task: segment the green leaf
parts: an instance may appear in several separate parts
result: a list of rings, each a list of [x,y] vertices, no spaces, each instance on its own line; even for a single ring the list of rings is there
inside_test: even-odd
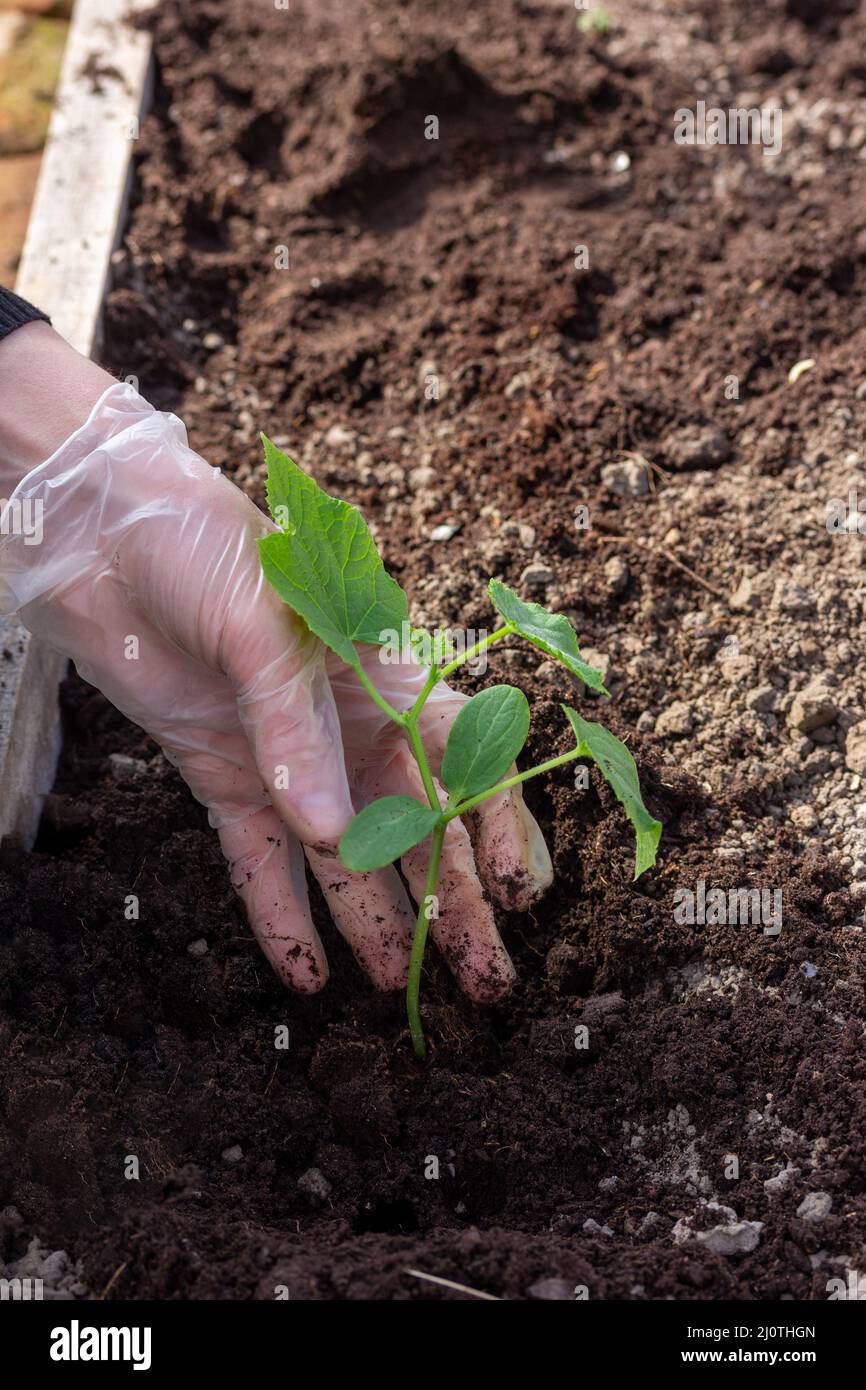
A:
[[[656,853],[663,825],[649,814],[642,800],[637,769],[633,758],[627,747],[608,730],[599,724],[583,720],[570,706],[562,705],[563,710],[570,722],[578,742],[578,753],[595,761],[635,827],[637,844],[634,880],[656,862]]]
[[[361,811],[348,826],[340,841],[340,858],[345,867],[356,872],[368,872],[382,868],[398,859],[408,850],[423,841],[431,833],[439,818],[438,812],[409,796],[389,796],[372,803]]]
[[[550,613],[538,604],[521,600],[518,595],[501,581],[490,579],[487,589],[495,608],[514,628],[518,634],[563,664],[591,688],[608,696],[601,672],[587,663],[581,656],[574,628],[565,615]]]
[[[408,600],[399,585],[386,572],[369,529],[357,508],[324,492],[308,475],[262,434],[268,470],[267,499],[271,513],[281,530],[258,540],[264,574],[283,599],[307,624],[311,630],[349,665],[359,665],[354,642],[378,644],[401,637],[404,623],[408,623]]]
[[[451,728],[441,766],[441,779],[454,805],[491,788],[508,770],[525,743],[529,727],[529,704],[523,692],[509,685],[498,685],[477,694],[462,707]]]

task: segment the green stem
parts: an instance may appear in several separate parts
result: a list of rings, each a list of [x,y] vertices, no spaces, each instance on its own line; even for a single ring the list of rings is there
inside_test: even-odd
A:
[[[439,672],[438,679],[446,680],[455,670],[478,655],[500,639],[511,634],[516,630],[513,624],[505,623],[470,648],[459,657],[454,660]]]
[[[428,672],[425,683],[408,715],[413,721],[417,721],[430,693],[441,678],[441,674],[434,663]]]
[[[392,706],[379,692],[369,677],[359,661],[354,669],[366,691],[381,710],[393,721],[402,725],[405,721],[404,716]]]
[[[407,990],[407,1010],[411,1037],[414,1050],[418,1058],[422,1060],[426,1057],[426,1044],[420,1014],[419,998],[421,975],[429,927],[430,899],[434,894],[437,885],[446,827],[444,816],[433,832],[423,894],[418,911],[410,961]]]
[[[437,811],[441,811],[441,805],[438,797],[424,746],[414,717],[410,714],[404,717],[403,722],[414,758],[418,767],[424,788],[430,807]]]
[[[587,756],[578,747],[564,754],[552,759],[502,782],[456,806],[447,809],[443,814],[443,818],[446,823],[469,812],[486,800],[521,783],[573,760],[580,756]]]

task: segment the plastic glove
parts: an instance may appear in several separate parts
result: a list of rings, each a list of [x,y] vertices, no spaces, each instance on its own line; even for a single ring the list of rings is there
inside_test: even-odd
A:
[[[0,538],[0,611],[18,610],[29,629],[73,659],[79,672],[156,740],[210,814],[253,929],[280,978],[301,992],[315,992],[327,981],[327,960],[310,916],[301,845],[337,925],[373,982],[382,989],[399,988],[406,980],[414,916],[396,868],[360,875],[344,870],[337,855],[338,840],[357,809],[375,795],[423,793],[403,732],[380,712],[352,673],[317,640],[265,582],[255,540],[273,526],[243,493],[190,449],[181,420],[153,409],[129,385],[115,384],[102,395],[86,420],[49,459],[25,475],[9,500],[43,504],[44,539],[36,546],[15,535]],[[476,815],[475,857],[466,828],[457,820],[448,828],[433,936],[463,988],[476,1000],[491,1000],[507,992],[514,974],[475,866],[495,899],[508,908],[525,908],[551,881],[551,865],[543,839],[517,788],[485,804]],[[365,669],[392,704],[403,709],[413,703],[424,674],[418,666],[381,664],[379,648],[365,648]],[[439,686],[428,701],[421,732],[436,769],[451,723],[465,697]],[[406,856],[402,866],[414,894],[420,894],[426,855],[423,845]]]

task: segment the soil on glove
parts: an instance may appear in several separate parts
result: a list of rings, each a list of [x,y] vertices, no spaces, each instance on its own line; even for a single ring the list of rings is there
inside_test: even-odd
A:
[[[866,891],[863,537],[827,532],[826,501],[865,486],[865,16],[849,3],[618,3],[590,24],[561,0],[295,2],[288,11],[231,0],[166,1],[155,20],[158,83],[137,151],[138,187],[108,306],[105,361],[187,422],[193,445],[263,501],[258,429],[277,439],[328,488],[363,506],[419,624],[489,628],[488,575],[572,616],[589,658],[609,668],[607,707],[527,650],[499,651],[486,675],[520,684],[533,704],[532,761],[567,748],[561,699],[629,739],[651,811],[665,822],[659,866],[634,885],[632,831],[596,773],[580,791],[568,766],[526,788],[554,856],[556,883],[532,914],[500,917],[520,981],[503,1007],[474,1008],[431,954],[423,990],[432,1060],[414,1064],[400,998],[375,994],[315,901],[333,972],[326,991],[306,1000],[282,991],[247,930],[204,813],[154,746],[77,677],[65,685],[66,747],[34,854],[5,851],[0,887],[0,1264],[35,1249],[66,1252],[81,1286],[113,1298],[413,1299],[462,1296],[407,1272],[421,1271],[506,1298],[827,1298],[829,1280],[866,1268],[866,1069],[862,899]],[[783,147],[677,145],[673,113],[698,101],[784,110]],[[782,892],[783,926],[675,921],[676,894],[700,886]]]

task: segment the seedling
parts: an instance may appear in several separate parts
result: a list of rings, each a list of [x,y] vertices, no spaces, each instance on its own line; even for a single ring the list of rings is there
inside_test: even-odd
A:
[[[501,792],[581,757],[595,761],[636,830],[635,880],[654,863],[662,826],[644,807],[635,762],[626,746],[602,725],[583,719],[570,705],[561,706],[577,740],[571,750],[518,774],[512,769],[529,733],[530,711],[525,694],[510,684],[482,689],[463,706],[452,725],[441,764],[440,781],[447,798],[441,802],[419,730],[419,718],[432,689],[464,664],[507,637],[521,637],[554,659],[593,690],[607,696],[601,673],[582,658],[573,626],[564,615],[550,613],[536,603],[526,602],[497,578],[489,580],[488,591],[502,624],[453,660],[431,661],[416,701],[409,710],[397,710],[382,696],[362,666],[356,644],[393,644],[394,635],[409,632],[407,595],[387,572],[361,513],[348,503],[330,496],[263,435],[268,472],[266,500],[279,529],[259,541],[264,576],[311,630],[353,670],[375,704],[405,733],[424,787],[426,804],[410,796],[387,796],[368,805],[357,814],[340,839],[340,858],[347,869],[364,874],[383,868],[429,838],[430,848],[423,894],[418,911],[408,976],[407,1011],[413,1048],[420,1059],[426,1051],[419,1001],[422,966],[447,826]]]

